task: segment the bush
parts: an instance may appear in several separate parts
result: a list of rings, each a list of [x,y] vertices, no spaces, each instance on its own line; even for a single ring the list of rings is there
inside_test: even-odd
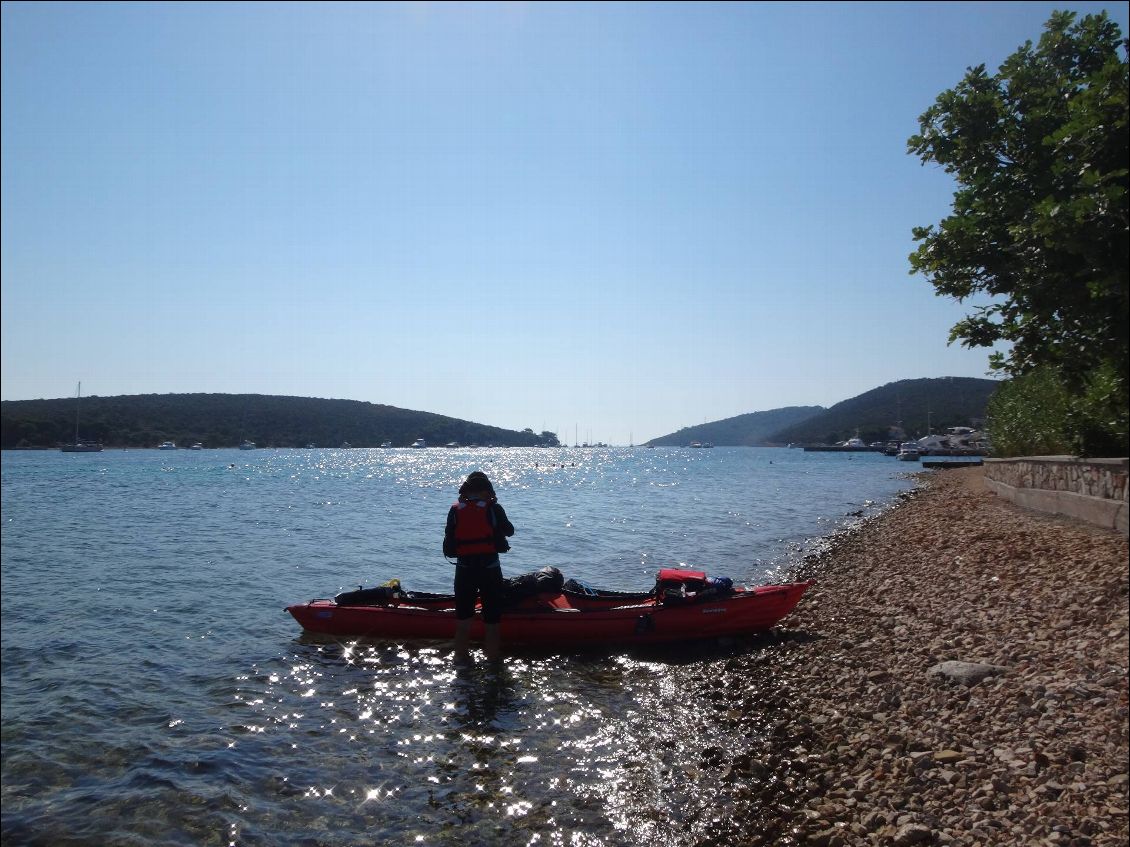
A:
[[[1073,452],[1070,443],[1065,435],[1069,401],[1069,395],[1055,371],[1049,368],[1044,368],[1002,383],[989,401],[987,412],[989,433],[995,456],[1002,457],[1033,455],[1059,455]]]
[[[988,428],[995,456],[1044,455],[1070,454],[1085,457],[1119,457],[1128,455],[1128,410],[1121,402],[1119,377],[1113,368],[1102,368],[1094,373],[1086,385],[1073,392],[1052,367],[1044,367],[1001,384],[988,403]]]
[[[1089,457],[1124,457],[1130,454],[1128,447],[1128,432],[1130,428],[1130,413],[1124,401],[1125,393],[1121,388],[1120,379],[1114,368],[1108,365],[1095,372],[1084,388],[1080,397],[1068,408],[1064,424],[1066,436],[1078,455]]]

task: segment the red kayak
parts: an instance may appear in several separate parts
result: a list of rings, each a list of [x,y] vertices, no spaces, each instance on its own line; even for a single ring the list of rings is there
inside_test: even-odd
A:
[[[564,586],[542,591],[512,603],[502,617],[500,632],[503,643],[564,649],[580,647],[613,647],[684,641],[751,634],[768,630],[793,610],[812,581],[748,588],[714,587],[702,572],[661,570],[655,591],[644,593],[607,592]],[[450,595],[399,593],[373,600],[364,599],[365,591],[349,593],[358,596],[339,595],[338,599],[349,598],[347,603],[322,598],[286,608],[307,632],[349,637],[450,640],[455,632],[454,598]],[[484,631],[477,612],[471,627],[471,639],[481,640]]]

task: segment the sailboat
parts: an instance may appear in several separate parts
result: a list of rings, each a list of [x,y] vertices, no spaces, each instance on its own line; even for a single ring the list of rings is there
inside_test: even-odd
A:
[[[102,444],[98,442],[80,440],[79,431],[79,415],[81,396],[81,382],[79,382],[76,394],[76,414],[75,435],[73,443],[63,445],[59,448],[63,452],[101,452],[103,448]]]

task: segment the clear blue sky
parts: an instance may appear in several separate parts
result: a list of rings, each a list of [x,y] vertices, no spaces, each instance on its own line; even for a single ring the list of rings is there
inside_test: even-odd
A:
[[[986,3],[454,4],[4,3],[2,48],[2,395],[5,400],[72,396],[80,379],[84,394],[243,392],[365,400],[507,427],[555,430],[566,439],[635,443],[708,420],[791,405],[829,405],[896,379],[987,375],[987,352],[946,345],[949,328],[969,309],[936,296],[926,279],[908,274],[912,227],[944,218],[954,189],[948,177],[905,152],[919,115],[972,64],[995,68],[1061,7],[1085,13],[1107,8],[1126,33],[1127,4]]]

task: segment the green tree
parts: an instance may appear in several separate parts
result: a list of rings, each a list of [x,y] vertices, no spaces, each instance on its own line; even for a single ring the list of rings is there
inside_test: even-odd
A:
[[[988,404],[988,428],[995,455],[1001,457],[1029,455],[1056,455],[1069,452],[1070,446],[1064,438],[1069,397],[1056,371],[1049,367],[1034,369],[1025,375],[1002,383]]]
[[[943,92],[919,119],[920,133],[909,138],[908,150],[952,175],[957,183],[951,214],[936,226],[916,227],[913,232],[918,247],[910,257],[912,273],[924,274],[939,295],[964,300],[986,294],[989,301],[954,326],[949,338],[971,348],[1007,342],[1010,352],[990,355],[990,367],[1016,377],[1046,366],[1055,369],[1071,399],[1065,424],[1078,451],[1126,449],[1128,364],[1128,167],[1128,87],[1127,43],[1106,13],[1077,20],[1074,12],[1054,12],[1037,47],[1027,42],[990,77],[982,65],[970,69],[956,88]]]

